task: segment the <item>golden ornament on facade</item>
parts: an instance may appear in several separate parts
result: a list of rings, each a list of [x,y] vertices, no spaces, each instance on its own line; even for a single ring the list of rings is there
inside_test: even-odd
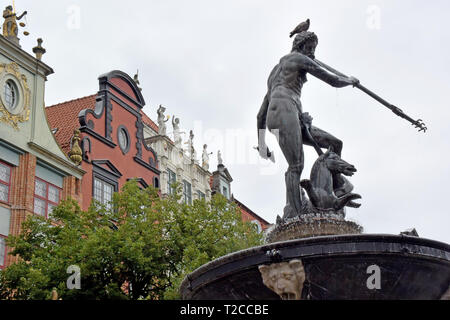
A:
[[[19,130],[18,124],[29,120],[30,112],[30,100],[31,92],[28,86],[27,77],[23,74],[20,73],[19,66],[14,62],[7,64],[0,64],[0,121],[11,125],[14,129]],[[12,94],[6,97],[6,86],[9,86]]]
[[[79,165],[82,161],[82,151],[79,143],[81,139],[80,138],[80,131],[76,129],[72,138],[72,145],[71,150],[68,154],[69,157],[71,161],[72,161],[77,165]]]
[[[17,16],[13,7],[14,6],[9,5],[4,9],[3,14],[4,21],[3,24],[3,36],[7,39],[15,44],[20,47],[18,35],[18,30],[19,30],[18,26],[17,21],[21,20],[26,14],[27,16],[27,11],[24,11],[21,15]],[[21,22],[20,25],[21,27],[25,27],[25,23]],[[27,36],[29,35],[28,31],[23,33]]]

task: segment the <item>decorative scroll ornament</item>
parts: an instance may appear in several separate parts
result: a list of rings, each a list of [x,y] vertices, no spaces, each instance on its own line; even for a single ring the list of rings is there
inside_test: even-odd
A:
[[[0,64],[0,121],[11,125],[15,130],[19,130],[18,124],[29,120],[30,112],[30,100],[31,92],[28,85],[26,76],[20,73],[19,66],[14,62],[7,64]],[[17,92],[15,92],[14,101],[14,107],[12,108],[7,106],[6,101],[4,88],[7,83],[11,84]]]
[[[305,279],[305,272],[301,260],[297,259],[287,262],[275,263],[268,265],[262,265],[258,267],[261,274],[264,285],[276,293],[283,300],[300,300]]]
[[[77,165],[79,165],[82,161],[82,151],[79,144],[80,140],[80,131],[76,129],[72,138],[72,146],[71,150],[68,154],[68,155],[72,162],[73,162]]]

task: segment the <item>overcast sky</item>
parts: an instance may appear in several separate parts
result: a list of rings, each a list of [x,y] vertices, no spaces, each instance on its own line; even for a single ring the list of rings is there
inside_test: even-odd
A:
[[[363,196],[361,209],[348,209],[348,218],[362,224],[366,233],[398,233],[415,226],[420,236],[450,243],[449,185],[450,127],[449,89],[450,65],[450,4],[447,0],[419,1],[364,1],[260,1],[229,0],[225,1],[159,1],[15,0],[16,11],[28,10],[26,29],[31,36],[21,36],[22,47],[30,52],[38,37],[42,37],[47,51],[42,60],[55,69],[55,74],[49,76],[46,88],[46,106],[98,92],[98,75],[116,69],[121,70],[133,76],[138,68],[146,105],[143,110],[155,120],[157,105],[165,105],[168,114],[180,117],[182,126],[187,132],[193,128],[198,155],[204,142],[214,154],[220,148],[225,163],[234,179],[232,190],[236,198],[267,220],[273,223],[285,204],[284,173],[288,167],[273,137],[268,138],[268,147],[275,150],[276,164],[259,159],[252,147],[256,145],[256,116],[266,90],[267,76],[279,59],[290,51],[292,43],[288,33],[301,21],[311,18],[311,30],[319,36],[316,57],[346,74],[355,76],[367,87],[402,109],[413,118],[422,118],[430,129],[426,134],[418,133],[410,124],[355,88],[334,89],[311,75],[303,90],[303,108],[313,116],[315,125],[333,134],[344,141],[343,158],[357,167],[358,173],[351,178],[357,192]],[[307,177],[316,155],[312,148],[306,147],[306,166],[302,178]],[[210,167],[215,168],[217,161],[215,154]]]

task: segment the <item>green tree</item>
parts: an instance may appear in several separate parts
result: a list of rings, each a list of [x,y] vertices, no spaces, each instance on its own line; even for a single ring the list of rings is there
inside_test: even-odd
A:
[[[181,204],[179,194],[162,199],[153,187],[140,189],[136,181],[129,181],[113,198],[111,209],[94,202],[88,211],[82,211],[74,200],[66,200],[54,209],[50,219],[32,215],[24,222],[21,234],[7,240],[8,246],[14,248],[12,254],[22,257],[19,262],[0,272],[0,299],[49,299],[54,287],[63,300],[76,299],[179,299],[178,288],[184,276],[201,265],[228,253],[261,244],[262,236],[258,234],[254,225],[242,222],[239,209],[220,195],[214,196],[210,202],[196,201],[191,205]],[[72,265],[80,267],[81,289],[67,289],[67,268]]]

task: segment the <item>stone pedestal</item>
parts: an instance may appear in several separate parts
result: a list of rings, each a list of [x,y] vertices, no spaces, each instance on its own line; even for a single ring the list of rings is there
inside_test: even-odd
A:
[[[363,230],[361,226],[354,222],[348,221],[343,218],[342,215],[334,214],[329,214],[325,215],[321,214],[309,214],[287,220],[279,220],[274,228],[268,232],[266,239],[266,243],[271,243],[290,240],[321,236],[352,234],[361,234]]]

